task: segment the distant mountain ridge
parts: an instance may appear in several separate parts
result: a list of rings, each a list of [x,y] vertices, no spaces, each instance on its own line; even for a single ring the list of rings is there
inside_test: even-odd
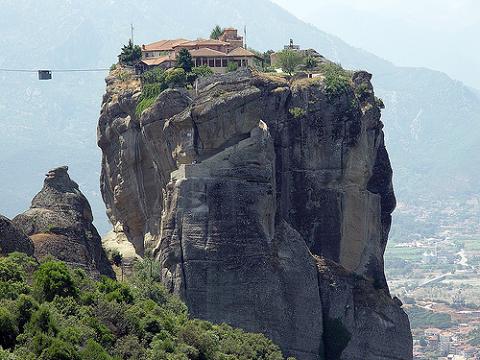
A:
[[[365,69],[372,73],[377,95],[383,98],[386,106],[383,116],[387,145],[392,161],[395,188],[400,202],[411,203],[422,197],[441,198],[447,194],[466,198],[477,197],[480,186],[480,173],[476,163],[479,150],[480,91],[469,88],[441,73],[426,69],[398,67],[387,61],[365,51],[352,47],[341,40],[301,21],[271,2],[264,0],[242,2],[210,0],[198,1],[179,0],[175,2],[139,0],[133,5],[125,0],[86,0],[81,2],[46,0],[39,3],[32,0],[4,0],[0,5],[0,21],[2,25],[0,68],[86,68],[105,67],[114,62],[121,45],[128,40],[131,22],[135,27],[135,39],[142,43],[148,43],[162,38],[207,36],[215,23],[242,28],[246,25],[248,46],[261,50],[281,48],[291,38],[305,48],[314,48],[327,58],[339,62],[346,68]],[[51,82],[38,82],[34,74],[0,73],[0,123],[3,153],[0,160],[2,211],[12,217],[25,208],[36,189],[36,180],[45,168],[67,164],[91,203],[99,230],[104,233],[108,228],[99,191],[100,156],[96,146],[95,130],[106,73],[55,73]]]

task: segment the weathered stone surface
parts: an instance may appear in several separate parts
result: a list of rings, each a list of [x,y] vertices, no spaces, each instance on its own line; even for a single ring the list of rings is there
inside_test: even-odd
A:
[[[68,174],[68,167],[64,166],[47,172],[42,190],[34,197],[30,209],[14,218],[13,223],[30,237],[34,244],[35,256],[40,259],[50,255],[74,266],[80,266],[95,276],[100,274],[115,277],[101,244],[101,239],[97,231],[92,223],[93,219],[90,205],[75,182],[71,180]]]
[[[320,280],[314,256],[329,260],[348,273],[363,279],[375,291],[390,299],[383,269],[383,256],[395,202],[391,180],[392,172],[384,144],[380,111],[370,83],[371,75],[365,72],[352,73],[351,86],[333,95],[322,78],[286,80],[277,76],[244,71],[200,79],[196,91],[170,90],[160,95],[155,104],[138,118],[135,114],[136,90],[123,91],[120,85],[109,80],[99,123],[99,145],[103,152],[102,191],[115,232],[108,240],[111,245],[114,238],[130,241],[139,255],[150,252],[162,263],[164,285],[184,298],[194,316],[263,332],[280,344],[284,352],[300,359],[320,359],[324,354],[324,341],[330,330],[323,317],[337,315],[321,302],[329,300],[330,287]],[[398,358],[411,359],[411,340],[408,322],[398,304],[378,305],[378,312],[401,328],[395,345],[406,349]],[[349,322],[345,325],[353,335],[345,355],[361,344],[358,340],[362,331],[370,331],[368,327]],[[355,303],[355,290],[347,287],[343,296]],[[376,330],[388,334],[390,323],[384,322]],[[371,303],[365,307],[367,316],[373,316]]]
[[[34,251],[33,244],[29,237],[24,233],[20,230],[16,228],[12,222],[7,218],[0,215],[0,254],[5,255],[14,252],[22,252],[28,255],[32,256]]]
[[[334,350],[344,338],[349,340],[342,352],[340,359],[349,360],[399,360],[412,358],[412,342],[408,318],[395,300],[391,298],[385,290],[375,288],[373,284],[365,279],[326,259],[316,257],[319,274],[319,283],[324,320],[325,332],[324,341],[327,359],[333,359],[337,358]]]

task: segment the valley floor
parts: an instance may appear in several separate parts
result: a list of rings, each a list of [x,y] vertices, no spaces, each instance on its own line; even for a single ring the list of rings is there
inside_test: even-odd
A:
[[[420,239],[406,243],[397,243],[393,242],[388,245],[385,257],[386,261],[386,273],[392,294],[397,296],[405,303],[404,308],[409,315],[414,339],[414,359],[480,359],[480,282],[478,278],[480,270],[480,236],[460,234],[456,235],[450,234],[446,236],[440,236]]]

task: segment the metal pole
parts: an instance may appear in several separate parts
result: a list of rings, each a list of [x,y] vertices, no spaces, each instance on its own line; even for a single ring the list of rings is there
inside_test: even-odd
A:
[[[244,27],[244,48],[247,49],[247,35],[246,24]]]
[[[131,39],[133,45],[134,43],[134,27],[132,22],[131,24]]]

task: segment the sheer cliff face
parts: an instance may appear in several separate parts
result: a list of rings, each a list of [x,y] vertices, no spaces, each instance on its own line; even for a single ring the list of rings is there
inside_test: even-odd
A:
[[[383,270],[383,256],[395,202],[391,181],[392,172],[384,144],[380,113],[367,72],[356,72],[347,90],[336,93],[326,86],[323,78],[287,81],[275,76],[245,71],[201,79],[197,91],[167,90],[139,118],[134,114],[141,88],[135,81],[125,82],[109,76],[98,129],[98,141],[103,153],[101,188],[114,229],[104,245],[113,246],[129,241],[138,254],[152,253],[163,266],[163,284],[183,297],[191,309],[192,315],[265,333],[282,346],[285,353],[301,359],[411,359],[411,340],[407,316],[389,296]],[[345,336],[341,348],[332,343],[339,332]]]

